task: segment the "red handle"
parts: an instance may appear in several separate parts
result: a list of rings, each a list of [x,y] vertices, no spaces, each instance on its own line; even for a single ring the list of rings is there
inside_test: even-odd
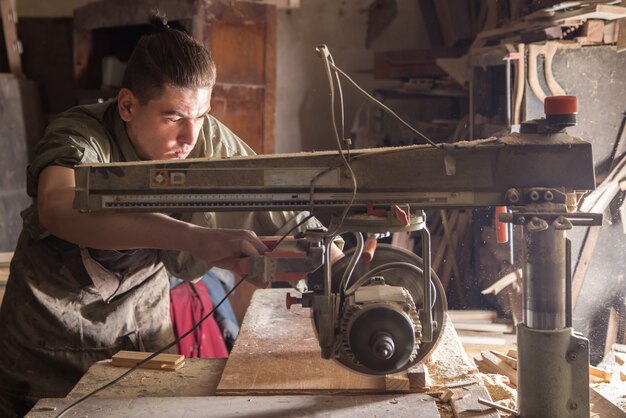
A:
[[[508,242],[508,231],[507,224],[503,222],[499,221],[499,215],[507,212],[506,206],[497,206],[495,209],[495,219],[496,239],[498,243],[504,243]]]

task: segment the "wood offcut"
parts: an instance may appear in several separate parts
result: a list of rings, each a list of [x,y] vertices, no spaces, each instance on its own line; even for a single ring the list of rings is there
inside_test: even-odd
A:
[[[155,357],[139,367],[141,368],[156,369],[163,370],[176,371],[185,365],[184,356],[175,354],[160,354]],[[122,350],[114,355],[112,358],[112,365],[120,367],[133,367],[154,353],[127,351]]]

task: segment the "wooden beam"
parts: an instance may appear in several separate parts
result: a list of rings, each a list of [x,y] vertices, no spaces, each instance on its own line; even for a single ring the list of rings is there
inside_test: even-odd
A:
[[[0,0],[0,9],[2,16],[2,22],[6,47],[10,70],[15,76],[23,76],[20,54],[22,53],[22,47],[20,42],[17,37],[16,23],[18,19],[15,4],[15,0]]]

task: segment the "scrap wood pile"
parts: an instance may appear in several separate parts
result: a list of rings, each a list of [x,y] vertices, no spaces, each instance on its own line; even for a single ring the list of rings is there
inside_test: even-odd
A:
[[[517,378],[517,350],[511,348],[506,354],[495,350],[485,351],[474,357],[474,361],[481,373],[499,374],[506,377],[512,387],[517,388],[518,381]],[[614,372],[606,368],[589,366],[589,375],[590,383],[608,383],[612,381]],[[626,362],[626,353],[614,353],[615,361],[622,368],[619,371],[620,381],[626,381],[626,367],[622,365]]]

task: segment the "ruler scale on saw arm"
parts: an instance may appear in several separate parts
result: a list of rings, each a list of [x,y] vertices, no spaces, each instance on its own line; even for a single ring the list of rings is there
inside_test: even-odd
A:
[[[82,165],[76,168],[77,191],[75,206],[80,210],[96,211],[106,209],[146,211],[307,210],[313,208],[343,208],[351,200],[352,182],[347,175],[339,154],[331,152],[309,153],[217,159]],[[586,190],[594,188],[593,166],[590,157],[590,144],[563,134],[554,134],[552,142],[514,135],[499,139],[460,142],[445,151],[423,146],[416,146],[353,151],[351,163],[358,185],[354,208],[364,208],[369,204],[410,204],[418,208],[441,207],[475,207],[505,204],[505,192],[511,188],[552,187],[573,190]],[[569,172],[568,167],[579,167],[574,176]]]

